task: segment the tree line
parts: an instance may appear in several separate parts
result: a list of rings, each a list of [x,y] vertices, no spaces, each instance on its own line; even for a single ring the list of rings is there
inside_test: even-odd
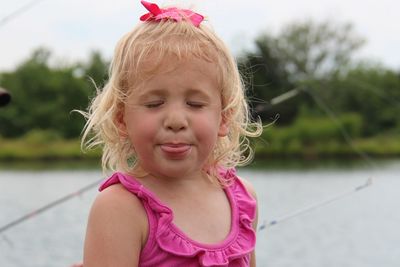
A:
[[[253,117],[259,117],[267,124],[273,121],[278,128],[293,125],[305,118],[314,118],[316,122],[327,120],[331,116],[352,116],[358,118],[349,121],[358,125],[358,136],[373,136],[385,133],[400,133],[400,73],[381,64],[364,59],[354,58],[366,42],[358,35],[350,24],[342,24],[331,22],[315,23],[311,21],[290,23],[277,34],[262,33],[254,41],[254,49],[242,53],[236,58],[245,83]],[[29,58],[17,66],[13,71],[0,73],[0,87],[7,88],[12,96],[12,103],[0,111],[0,136],[7,138],[17,138],[25,135],[32,131],[43,131],[67,139],[79,137],[84,123],[82,116],[72,110],[85,110],[90,100],[96,92],[96,86],[101,87],[107,79],[109,61],[98,52],[93,52],[87,61],[68,64],[51,65],[52,53],[45,48],[39,48],[33,52]],[[297,93],[277,104],[270,101],[290,91]],[[278,113],[280,118],[275,121]],[[309,124],[311,128],[317,125]]]

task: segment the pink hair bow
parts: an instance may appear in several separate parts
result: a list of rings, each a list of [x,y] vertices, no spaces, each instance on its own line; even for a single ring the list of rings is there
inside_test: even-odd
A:
[[[187,9],[179,9],[175,7],[168,8],[164,9],[159,8],[157,4],[151,3],[145,1],[141,1],[144,7],[150,12],[141,16],[140,19],[142,21],[160,21],[164,19],[171,19],[177,21],[175,22],[179,22],[184,19],[188,19],[194,26],[198,27],[203,20],[204,20],[204,16]]]

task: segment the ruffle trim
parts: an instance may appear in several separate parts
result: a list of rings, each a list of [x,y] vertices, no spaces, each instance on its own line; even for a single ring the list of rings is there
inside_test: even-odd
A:
[[[115,173],[102,184],[99,189],[101,191],[113,184],[120,183],[128,190],[147,203],[150,208],[159,215],[155,237],[157,243],[162,250],[175,255],[187,257],[198,257],[201,266],[226,266],[235,259],[245,257],[255,248],[256,236],[251,224],[254,220],[256,212],[256,203],[253,197],[249,195],[244,186],[238,178],[234,169],[220,170],[221,177],[230,180],[235,181],[225,190],[229,196],[232,209],[232,218],[233,216],[231,231],[225,240],[218,244],[212,245],[206,244],[202,244],[191,239],[182,233],[173,223],[173,214],[172,210],[162,203],[149,191],[134,178],[118,172]]]

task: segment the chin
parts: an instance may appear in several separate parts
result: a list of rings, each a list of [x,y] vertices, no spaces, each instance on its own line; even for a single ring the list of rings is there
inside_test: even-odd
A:
[[[164,168],[158,171],[157,173],[159,174],[158,176],[169,178],[180,178],[202,172],[202,169],[200,168],[189,169],[187,166],[183,167],[181,167],[175,166],[177,167],[171,166],[166,167],[168,168]]]

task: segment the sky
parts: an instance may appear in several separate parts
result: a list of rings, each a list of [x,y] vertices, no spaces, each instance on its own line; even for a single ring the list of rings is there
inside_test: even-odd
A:
[[[256,36],[264,32],[275,34],[287,24],[308,19],[317,22],[329,20],[338,23],[352,23],[356,32],[368,41],[360,52],[359,57],[368,59],[393,69],[400,70],[400,14],[400,0],[277,0],[273,1],[265,0],[173,0],[161,0],[155,2],[160,5],[176,3],[184,7],[189,7],[206,16],[208,22],[222,39],[228,44],[235,55],[243,51],[252,49],[252,44]],[[121,36],[135,26],[141,15],[147,12],[138,0],[39,0],[38,4],[0,25],[0,72],[12,70],[30,55],[35,48],[45,47],[51,50],[56,62],[65,62],[69,63],[87,59],[90,52],[97,49],[107,58],[111,58],[116,43]],[[5,17],[19,8],[31,2],[33,0],[0,0],[0,21]]]

